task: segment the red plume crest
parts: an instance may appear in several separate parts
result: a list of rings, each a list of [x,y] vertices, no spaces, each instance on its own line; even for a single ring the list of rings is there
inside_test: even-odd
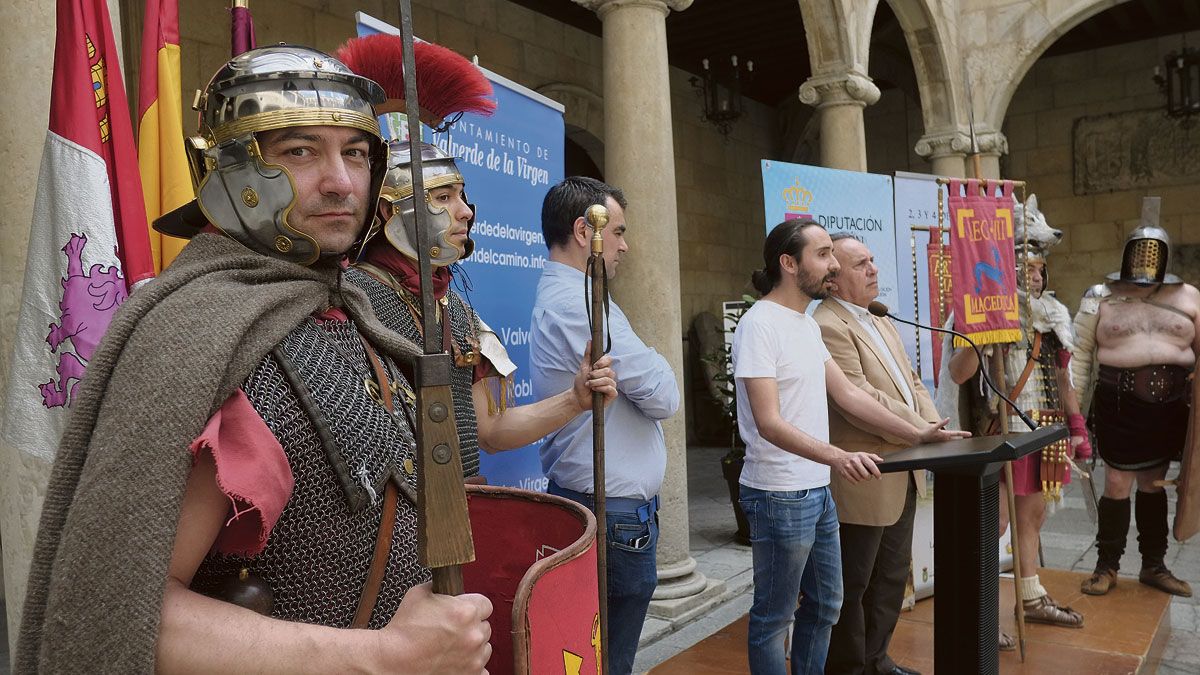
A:
[[[494,113],[496,102],[490,98],[493,92],[491,84],[479,69],[468,60],[450,49],[427,42],[418,42],[413,46],[417,75],[417,89],[422,121],[436,127],[444,118],[459,112],[470,112],[486,115]],[[401,38],[383,33],[348,40],[334,55],[355,73],[375,81],[384,89],[389,101],[376,109],[381,113],[395,111],[404,112],[405,86]]]

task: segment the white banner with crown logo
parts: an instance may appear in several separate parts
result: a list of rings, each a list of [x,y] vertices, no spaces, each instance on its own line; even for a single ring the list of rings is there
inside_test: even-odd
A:
[[[867,245],[874,255],[878,267],[879,301],[891,307],[899,307],[893,188],[892,178],[888,176],[767,160],[761,160],[766,228],[768,232],[779,223],[792,218],[811,218],[831,233],[848,232]]]

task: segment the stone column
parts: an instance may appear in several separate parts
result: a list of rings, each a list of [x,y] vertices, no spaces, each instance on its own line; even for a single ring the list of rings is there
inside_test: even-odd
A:
[[[627,216],[630,251],[613,286],[614,295],[642,340],[665,356],[674,369],[682,391],[683,371],[678,233],[674,155],[665,20],[669,11],[683,11],[692,0],[575,0],[580,4],[596,11],[603,23],[604,107],[605,130],[605,175],[608,182],[622,189],[629,201]],[[684,412],[683,408],[663,424],[667,447],[667,472],[661,495],[657,601],[651,611],[662,616],[677,616],[698,601],[694,599],[712,584],[696,570],[696,561],[690,557]]]
[[[853,69],[844,72],[810,77],[799,89],[800,101],[817,108],[820,116],[820,134],[821,166],[856,171],[867,171],[863,108],[879,100],[880,92],[868,76]]]
[[[0,408],[3,408],[22,287],[32,209],[48,118],[51,74],[53,62],[55,30],[55,4],[39,0],[11,0],[0,4],[0,91],[6,91],[17,106],[0,115],[0,165],[7,167],[10,180],[0,181]],[[0,444],[0,542],[3,548],[4,581],[10,655],[17,636],[29,564],[49,468],[46,463]]]
[[[980,177],[992,179],[997,179],[1001,178],[1000,172],[999,157],[1008,153],[1008,143],[1004,134],[998,131],[987,129],[980,130],[976,124],[976,140],[980,152],[982,173]]]
[[[958,178],[966,177],[965,157],[970,150],[970,139],[968,134],[957,130],[953,131],[927,134],[920,139],[915,146],[916,153],[931,162],[931,173],[936,176]]]

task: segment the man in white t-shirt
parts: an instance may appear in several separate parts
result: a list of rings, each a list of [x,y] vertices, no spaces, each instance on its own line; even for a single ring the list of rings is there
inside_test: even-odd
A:
[[[942,429],[947,420],[917,428],[892,413],[846,378],[825,349],[818,325],[803,312],[812,300],[826,298],[839,267],[829,235],[811,219],[791,219],[775,227],[764,242],[764,268],[753,273],[753,283],[763,296],[742,317],[735,332],[732,357],[735,377],[739,431],[748,448],[741,478],[741,504],[751,525],[755,588],[749,626],[749,662],[752,675],[783,675],[786,671],[784,637],[790,619],[795,618],[791,652],[791,673],[823,673],[832,629],[841,608],[842,592],[838,515],[828,488],[831,468],[849,482],[880,478],[878,454],[845,451],[829,444],[828,394],[840,409],[909,444],[961,438],[970,434]]]

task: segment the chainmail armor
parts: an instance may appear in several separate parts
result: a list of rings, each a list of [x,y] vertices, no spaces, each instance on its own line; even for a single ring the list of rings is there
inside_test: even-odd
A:
[[[463,468],[464,477],[478,476],[480,467],[477,424],[473,400],[474,366],[452,367],[451,385],[455,417]],[[395,290],[364,271],[351,267],[345,273],[346,280],[365,291],[374,310],[381,323],[419,345],[422,341],[421,332],[408,307]],[[443,314],[450,317],[451,338],[463,353],[473,351],[478,354],[478,325],[475,311],[451,288],[445,297],[449,301],[442,306]]]
[[[404,470],[415,446],[407,417],[412,414],[402,396],[397,398],[396,418],[365,392],[364,379],[372,372],[353,321],[328,321],[318,324],[310,319],[295,329],[279,346],[306,386],[337,443],[340,456],[328,456],[309,417],[304,412],[273,355],[266,356],[242,386],[249,400],[285,450],[295,481],[294,490],[262,553],[249,557],[210,552],[197,571],[191,588],[210,595],[245,567],[265,580],[274,594],[274,618],[344,628],[352,622],[369,569],[382,516],[384,483],[393,476],[414,483]],[[430,572],[417,564],[416,513],[412,504],[401,498],[387,568],[368,627],[381,628],[391,619],[408,588],[429,580]],[[383,358],[390,379],[403,378],[395,364]],[[375,499],[363,483],[363,475],[375,494]],[[338,479],[341,472],[352,480]]]

